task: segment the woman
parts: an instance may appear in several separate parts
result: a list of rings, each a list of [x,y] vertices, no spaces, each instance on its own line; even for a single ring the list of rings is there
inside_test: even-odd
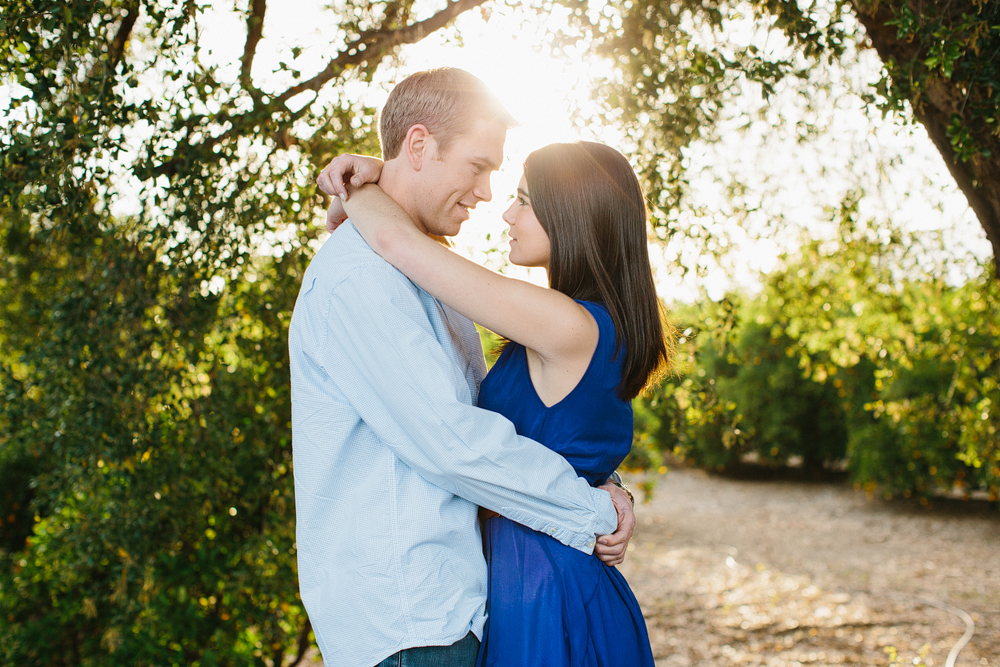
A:
[[[671,346],[654,288],[648,256],[644,196],[628,161],[617,151],[597,143],[553,144],[528,155],[515,200],[503,216],[510,227],[510,262],[547,269],[550,289],[502,276],[460,257],[418,230],[399,206],[373,185],[362,186],[344,202],[345,213],[375,251],[421,287],[461,313],[511,341],[481,385],[478,405],[509,417],[519,432],[561,453],[591,484],[602,484],[628,453],[632,439],[631,401],[667,366]],[[488,618],[477,665],[535,665],[577,667],[596,665],[654,665],[640,606],[619,571],[590,556],[497,515],[484,523],[484,544],[489,565]]]

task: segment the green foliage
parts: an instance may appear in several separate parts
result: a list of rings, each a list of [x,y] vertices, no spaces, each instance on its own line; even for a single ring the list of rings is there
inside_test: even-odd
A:
[[[984,266],[979,276],[955,288],[939,274],[927,271],[927,258],[913,252],[912,239],[898,237],[885,240],[859,220],[854,201],[848,200],[839,214],[841,234],[834,242],[806,242],[797,257],[785,257],[785,267],[767,276],[763,291],[754,298],[732,295],[717,303],[702,304],[679,312],[684,330],[681,373],[643,401],[669,426],[651,433],[664,448],[705,467],[721,468],[747,458],[769,465],[783,465],[796,456],[808,467],[833,467],[845,461],[855,482],[872,491],[925,498],[939,491],[982,491],[996,501],[1000,484],[1000,438],[995,411],[1000,397],[1000,288]],[[906,274],[909,256],[921,270]]]
[[[990,157],[992,141],[983,141],[987,137],[1000,137],[1000,64],[993,55],[1000,46],[1000,5],[986,0],[968,0],[964,2],[943,3],[933,8],[899,0],[886,3],[893,16],[885,25],[895,28],[897,41],[916,45],[904,55],[886,62],[881,88],[885,93],[884,104],[887,109],[901,109],[905,103],[919,108],[927,102],[926,97],[934,80],[949,81],[964,93],[960,108],[955,108],[947,128],[947,134],[957,159],[966,162],[978,155]],[[872,3],[860,2],[862,12],[873,10]]]
[[[786,353],[793,341],[774,332],[773,327],[753,314],[753,304],[738,304],[735,294],[707,309],[686,309],[679,314],[683,318],[684,372],[662,385],[648,402],[648,408],[669,414],[666,429],[662,423],[656,437],[661,444],[670,443],[674,452],[703,466],[721,470],[732,464],[748,458],[770,466],[783,466],[792,457],[799,457],[808,468],[830,465],[844,457],[846,446],[842,410],[833,387],[813,382],[804,377],[796,358]]]
[[[270,655],[300,633],[305,617],[295,593],[293,508],[285,327],[304,261],[302,253],[289,253],[273,263],[263,263],[219,296],[183,288],[149,250],[123,239],[115,232],[76,236],[33,234],[12,224],[3,239],[12,251],[11,232],[20,233],[23,244],[12,253],[3,299],[9,322],[22,321],[5,331],[5,348],[21,352],[2,369],[2,469],[21,508],[21,518],[5,538],[0,584],[4,664],[216,664],[235,652],[250,657],[264,645]]]
[[[350,108],[336,94],[350,80],[364,80],[396,45],[421,38],[469,7],[451,7],[420,25],[411,20],[410,2],[339,3],[339,29],[328,40],[329,66],[313,78],[304,76],[293,52],[264,91],[250,73],[263,26],[265,2],[243,3],[248,37],[241,62],[213,65],[198,40],[207,16],[197,2],[8,1],[0,11],[0,82],[13,93],[0,134],[0,429],[0,663],[24,665],[279,665],[307,648],[309,627],[297,592],[286,333],[288,321],[319,219],[312,175],[333,153],[373,151],[372,110]],[[288,105],[292,96],[319,91],[312,104]]]

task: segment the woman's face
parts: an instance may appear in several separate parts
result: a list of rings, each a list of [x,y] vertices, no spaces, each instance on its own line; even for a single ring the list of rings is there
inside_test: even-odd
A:
[[[549,268],[550,244],[549,237],[539,222],[533,210],[525,179],[522,175],[514,201],[503,215],[503,219],[510,227],[508,234],[510,245],[509,261],[519,266]]]

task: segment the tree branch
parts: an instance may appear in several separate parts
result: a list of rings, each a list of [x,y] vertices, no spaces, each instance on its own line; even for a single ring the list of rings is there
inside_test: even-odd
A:
[[[327,82],[344,71],[346,67],[381,57],[389,50],[398,46],[417,42],[432,33],[444,27],[462,13],[484,4],[488,0],[453,0],[444,9],[428,19],[397,29],[387,29],[383,28],[366,31],[355,40],[349,43],[337,57],[330,61],[325,69],[314,77],[287,90],[275,98],[275,102],[282,103],[300,93],[310,90],[317,91]]]
[[[241,62],[240,83],[255,99],[260,96],[259,90],[253,85],[251,77],[251,69],[257,46],[262,36],[266,6],[266,0],[252,0],[251,12],[247,19],[247,37]]]
[[[1000,145],[990,131],[973,127],[972,132],[979,146],[987,150],[965,161],[957,155],[948,128],[957,115],[965,126],[971,126],[971,119],[966,111],[966,99],[972,91],[971,86],[963,92],[961,83],[937,76],[929,77],[918,99],[911,93],[907,96],[916,119],[922,124],[979,221],[993,249],[993,259],[996,276],[1000,280],[1000,184],[994,176],[1000,166]],[[896,13],[889,3],[881,3],[870,0],[852,0],[857,15],[865,29],[869,39],[883,63],[922,60],[926,55],[926,44],[916,39],[900,40]],[[964,0],[960,2],[949,2],[937,9],[940,16],[958,16],[975,8]]]
[[[309,633],[311,629],[311,622],[307,619],[299,634],[297,645],[297,654],[295,660],[287,667],[296,667],[303,659],[310,645],[309,638]]]
[[[139,15],[140,3],[136,3],[128,7],[117,32],[109,48],[108,72],[113,72],[117,67],[123,56],[126,45]]]

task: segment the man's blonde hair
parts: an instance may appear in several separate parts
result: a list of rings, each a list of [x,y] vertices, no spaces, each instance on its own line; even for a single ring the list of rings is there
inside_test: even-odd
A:
[[[380,115],[379,132],[383,160],[391,160],[398,156],[407,132],[416,124],[424,125],[435,138],[442,152],[446,149],[452,139],[466,131],[473,122],[479,120],[495,121],[509,129],[517,124],[513,117],[480,79],[461,69],[448,67],[422,71],[411,75],[394,87]]]

